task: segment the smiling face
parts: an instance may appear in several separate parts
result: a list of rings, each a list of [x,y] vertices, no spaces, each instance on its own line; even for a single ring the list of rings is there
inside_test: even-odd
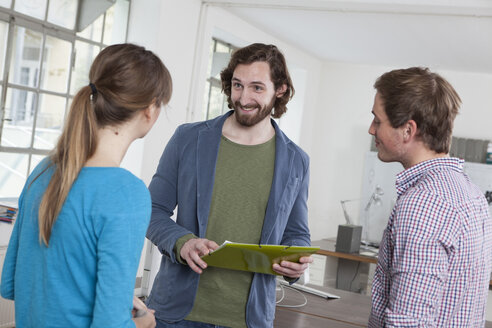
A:
[[[245,65],[241,64],[237,65],[233,73],[231,91],[231,99],[234,106],[235,114],[237,122],[244,126],[253,126],[262,121],[268,119],[273,109],[276,97],[283,95],[281,90],[276,91],[273,83],[270,77],[270,68],[268,63],[260,61]]]
[[[403,137],[404,133],[404,127],[396,128],[392,127],[384,108],[384,103],[379,93],[376,94],[372,111],[374,118],[371,124],[368,132],[375,137],[376,146],[378,150],[378,158],[384,162],[398,162],[402,163],[404,159],[404,141]]]

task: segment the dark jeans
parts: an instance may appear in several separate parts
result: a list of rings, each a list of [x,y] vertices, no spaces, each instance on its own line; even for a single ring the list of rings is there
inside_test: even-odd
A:
[[[211,324],[199,322],[184,320],[178,322],[172,323],[167,323],[163,321],[161,321],[156,318],[156,324],[157,322],[156,328],[228,328],[228,327]]]

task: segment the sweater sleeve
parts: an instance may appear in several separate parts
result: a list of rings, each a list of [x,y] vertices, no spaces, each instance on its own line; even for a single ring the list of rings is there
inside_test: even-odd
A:
[[[180,255],[180,252],[185,243],[191,239],[198,238],[198,237],[193,234],[187,234],[187,235],[180,237],[176,242],[175,248],[174,251],[177,261],[182,264],[187,264],[187,262],[182,259]]]
[[[19,226],[20,224],[19,219],[17,219],[12,233],[10,239],[9,244],[6,255],[4,260],[1,278],[1,296],[7,299],[14,300],[15,292],[14,286],[15,284],[15,277],[17,257],[19,242]]]

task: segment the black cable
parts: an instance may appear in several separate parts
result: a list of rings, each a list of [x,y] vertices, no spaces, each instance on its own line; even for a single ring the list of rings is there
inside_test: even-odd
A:
[[[358,263],[355,274],[353,278],[350,283],[349,288],[351,292],[352,290],[352,284],[355,280],[359,273],[360,263],[362,262],[358,261]]]

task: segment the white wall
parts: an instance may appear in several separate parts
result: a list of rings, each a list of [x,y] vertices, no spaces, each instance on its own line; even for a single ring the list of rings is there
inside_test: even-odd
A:
[[[492,140],[492,74],[481,74],[461,72],[442,71],[442,75],[453,85],[460,96],[463,102],[460,113],[455,120],[454,136],[461,137]]]
[[[372,86],[378,76],[396,67],[369,66],[335,63],[324,63],[318,101],[320,105],[315,112],[316,120],[308,133],[313,133],[311,149],[311,183],[309,204],[310,216],[310,225],[313,240],[336,236],[338,224],[344,223],[340,200],[360,198],[364,156],[370,146],[370,136],[367,131],[372,118],[371,112],[375,91]],[[492,120],[492,75],[436,70],[453,85],[463,100],[462,110],[455,122],[454,136],[492,140],[492,129],[489,124]]]
[[[128,152],[125,161],[131,162],[134,168],[139,170],[138,174],[148,185],[156,168],[164,147],[177,126],[186,121],[186,115],[189,92],[192,82],[192,67],[200,9],[200,1],[196,0],[183,1],[163,0],[138,0],[132,2],[128,41],[142,45],[156,53],[164,63],[170,72],[173,80],[173,94],[169,104],[164,109],[154,127],[144,139]]]
[[[157,53],[158,39],[158,33],[154,32],[159,29],[161,6],[162,1],[156,0],[139,0],[131,2],[130,15],[128,26],[128,33],[127,42],[134,43],[143,46],[149,50]],[[129,170],[134,174],[141,177],[144,146],[146,138],[134,141],[128,151],[121,164],[121,166]],[[146,24],[141,24],[144,20]]]
[[[379,67],[340,64],[334,63],[325,63],[322,70],[322,78],[319,90],[318,100],[319,106],[315,111],[316,119],[313,126],[309,129],[313,133],[311,149],[311,181],[309,201],[310,225],[313,240],[336,236],[338,224],[345,223],[340,200],[355,199],[359,198],[361,186],[364,154],[370,148],[370,139],[367,133],[368,126],[371,119],[371,110],[374,93],[372,89],[373,80],[385,70]]]

